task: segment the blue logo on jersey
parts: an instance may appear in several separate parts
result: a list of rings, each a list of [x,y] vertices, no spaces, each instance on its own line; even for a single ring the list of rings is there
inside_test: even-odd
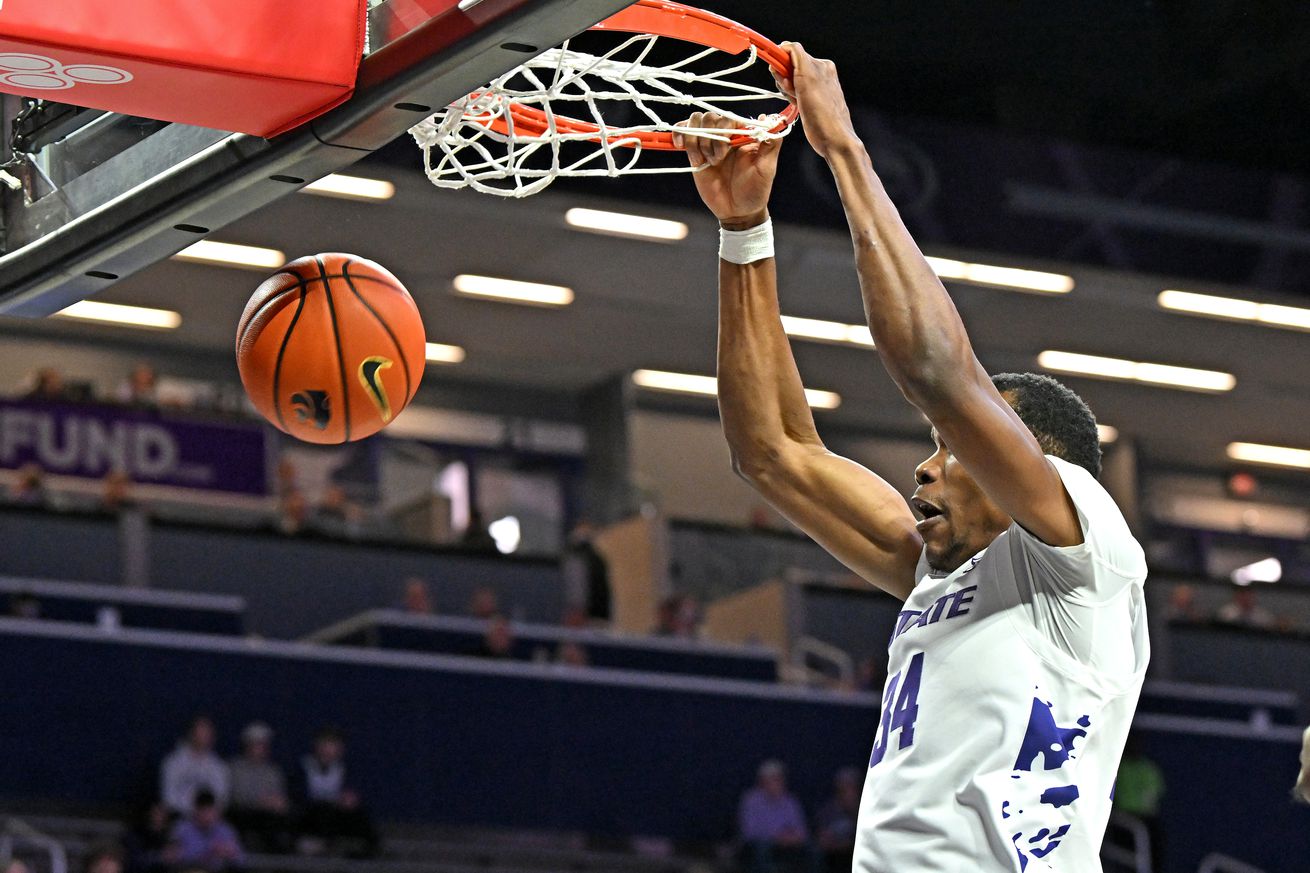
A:
[[[1090,718],[1084,714],[1077,723],[1082,727],[1061,727],[1055,722],[1051,705],[1034,697],[1028,725],[1014,768],[1017,771],[1031,771],[1037,758],[1043,758],[1042,769],[1049,770],[1060,768],[1069,758],[1074,750],[1074,741],[1087,735],[1086,727],[1090,726]]]

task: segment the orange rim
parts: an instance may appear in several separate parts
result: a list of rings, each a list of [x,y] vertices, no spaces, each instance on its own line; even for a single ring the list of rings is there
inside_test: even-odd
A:
[[[669,0],[638,0],[634,4],[593,26],[592,30],[651,34],[703,45],[735,56],[754,46],[758,56],[782,77],[789,78],[792,72],[790,55],[786,50],[751,29],[716,14]],[[673,143],[673,133],[666,131],[641,131],[618,135],[603,136],[601,127],[592,122],[556,115],[553,129],[567,134],[584,135],[597,143],[603,139],[612,145],[669,151],[683,150]],[[515,103],[510,108],[515,134],[536,137],[545,136],[551,128],[546,112],[536,108]],[[795,122],[798,113],[795,105],[790,104],[778,115],[779,121],[769,132],[779,133]],[[509,135],[509,127],[501,115],[486,123],[490,129],[502,135]],[[737,135],[729,141],[735,147],[758,141],[747,135]]]

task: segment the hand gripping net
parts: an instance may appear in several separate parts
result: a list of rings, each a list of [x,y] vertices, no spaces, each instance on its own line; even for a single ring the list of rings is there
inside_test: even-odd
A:
[[[599,55],[577,50],[568,43],[545,52],[410,130],[424,152],[427,176],[439,187],[472,189],[501,196],[524,197],[540,192],[556,178],[680,172],[691,170],[684,157],[639,165],[647,151],[679,151],[672,141],[673,131],[732,142],[733,146],[785,136],[795,118],[794,106],[773,114],[759,114],[760,107],[778,108],[787,99],[772,86],[747,82],[750,74],[769,82],[756,63],[761,60],[783,75],[789,75],[789,58],[784,50],[727,19],[664,0],[642,0],[583,35],[594,38],[597,31],[636,31]],[[694,111],[714,112],[736,122],[736,130],[677,127]],[[685,42],[694,43],[691,55],[685,55]]]

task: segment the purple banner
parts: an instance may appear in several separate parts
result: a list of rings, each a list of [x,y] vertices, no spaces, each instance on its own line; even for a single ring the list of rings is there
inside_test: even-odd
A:
[[[267,494],[266,428],[254,423],[214,421],[133,408],[0,399],[0,468],[15,469],[32,463],[53,474],[98,478],[118,469],[128,474],[134,482],[255,495]]]

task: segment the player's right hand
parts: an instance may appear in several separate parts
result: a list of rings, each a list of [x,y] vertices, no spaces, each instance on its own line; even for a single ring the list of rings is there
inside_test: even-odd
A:
[[[808,141],[820,156],[827,158],[832,150],[843,144],[849,144],[858,140],[834,62],[812,56],[797,42],[784,42],[781,47],[788,51],[792,59],[792,77],[786,80],[774,73],[774,78],[783,94],[797,106],[802,126]]]
[[[685,149],[692,167],[697,169],[693,176],[698,192],[707,206],[723,225],[732,229],[743,229],[760,224],[767,218],[767,206],[777,167],[780,140],[753,142],[734,148],[727,141],[688,134],[674,133],[674,144]],[[693,128],[730,131],[738,128],[737,123],[714,113],[697,112],[679,126]]]

